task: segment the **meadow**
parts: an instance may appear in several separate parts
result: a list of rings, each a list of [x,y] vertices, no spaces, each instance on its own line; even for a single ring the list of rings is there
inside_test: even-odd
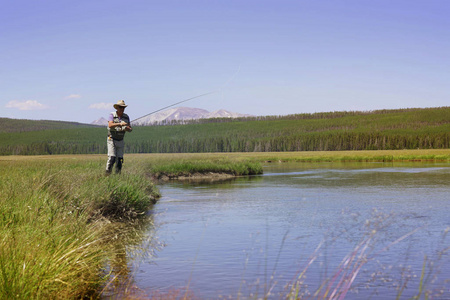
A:
[[[244,176],[262,173],[261,162],[313,161],[318,163],[328,161],[409,161],[413,160],[450,161],[450,149],[434,150],[303,152],[155,154],[125,154],[124,170],[121,175],[104,176],[106,155],[55,155],[33,156],[0,156],[0,299],[54,298],[58,299],[79,298],[97,298],[117,277],[107,266],[112,257],[123,255],[124,247],[115,247],[113,241],[126,239],[131,236],[138,239],[143,238],[138,231],[123,225],[145,219],[149,211],[160,196],[154,179],[163,176],[175,178],[181,175],[188,176],[194,173],[204,174],[222,172],[236,176]]]

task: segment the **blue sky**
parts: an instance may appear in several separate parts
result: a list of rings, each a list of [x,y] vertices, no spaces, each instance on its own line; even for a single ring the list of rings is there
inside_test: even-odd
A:
[[[220,109],[256,115],[280,115],[329,111],[389,109],[394,108],[450,106],[450,1],[380,0],[312,1],[259,0],[123,1],[112,0],[104,1],[63,1],[1,0],[0,5],[0,117],[74,121],[88,123],[113,111],[112,104],[123,98],[129,106],[126,111],[133,119],[176,102],[213,91],[217,92],[182,104],[211,111]]]

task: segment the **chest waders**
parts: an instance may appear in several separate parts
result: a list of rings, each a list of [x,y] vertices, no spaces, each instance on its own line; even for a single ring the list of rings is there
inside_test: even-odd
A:
[[[124,159],[123,160],[124,148],[124,143],[123,139],[125,134],[125,126],[119,126],[112,128],[108,127],[108,136],[107,140],[108,152],[108,159],[106,167],[106,174],[111,174],[113,166],[116,162],[116,174],[119,174],[121,171]],[[129,124],[130,122],[128,115],[124,113],[121,118],[118,117],[117,112],[113,112],[113,123],[119,123],[123,121]]]
[[[108,156],[106,171],[107,174],[111,174],[113,166],[116,162],[117,160],[116,169],[116,174],[120,174],[121,172],[123,161],[123,157],[118,157],[116,160],[116,156]]]

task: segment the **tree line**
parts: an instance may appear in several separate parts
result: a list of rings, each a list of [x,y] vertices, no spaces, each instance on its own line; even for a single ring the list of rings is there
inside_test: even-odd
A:
[[[125,145],[127,153],[238,152],[317,151],[354,150],[429,149],[441,149],[450,148],[450,106],[440,108],[393,110],[370,112],[341,112],[303,115],[255,119],[202,122],[181,125],[161,126],[147,126],[135,127],[132,133],[127,133]],[[106,128],[78,128],[15,133],[0,133],[0,137],[4,142],[0,147],[0,155],[71,154],[91,154],[106,153]]]

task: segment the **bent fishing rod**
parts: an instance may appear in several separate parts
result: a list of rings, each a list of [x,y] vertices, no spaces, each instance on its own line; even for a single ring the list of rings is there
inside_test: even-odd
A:
[[[133,120],[133,122],[136,122],[138,120],[148,116],[154,114],[158,112],[176,105],[179,104],[192,100],[198,98],[218,92],[216,91],[212,91],[214,92],[210,92],[199,95],[183,100],[170,105],[159,109]]]

